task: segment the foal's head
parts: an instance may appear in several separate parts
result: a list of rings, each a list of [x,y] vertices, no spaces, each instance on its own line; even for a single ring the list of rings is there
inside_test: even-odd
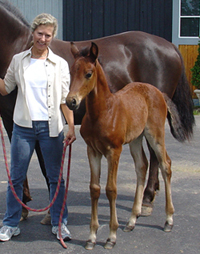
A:
[[[96,63],[98,55],[98,48],[96,44],[92,43],[91,47],[85,49],[81,51],[80,52],[73,42],[72,44],[71,42],[71,51],[75,59],[75,60],[70,70],[71,78],[70,91],[66,99],[67,106],[72,110],[77,109],[82,101],[94,88],[97,77],[96,68]]]

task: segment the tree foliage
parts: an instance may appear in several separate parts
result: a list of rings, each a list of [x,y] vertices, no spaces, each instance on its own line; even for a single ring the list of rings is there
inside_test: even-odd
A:
[[[191,81],[192,85],[196,87],[198,89],[200,89],[200,42],[199,40],[198,47],[198,53],[196,61],[192,69],[191,68],[192,73],[192,77]]]

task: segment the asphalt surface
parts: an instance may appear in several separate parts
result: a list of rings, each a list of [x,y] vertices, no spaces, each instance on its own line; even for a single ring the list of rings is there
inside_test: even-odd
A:
[[[85,250],[84,246],[89,234],[90,212],[90,204],[89,183],[90,175],[88,162],[86,152],[86,146],[79,133],[79,126],[76,127],[77,136],[77,140],[72,147],[72,160],[68,199],[69,216],[68,227],[71,232],[73,238],[70,242],[66,242],[68,248],[64,249],[60,243],[52,233],[50,225],[41,225],[40,222],[46,212],[38,213],[30,212],[27,220],[20,222],[21,234],[7,242],[0,242],[0,254],[47,254],[55,253],[59,254],[68,253],[78,254],[83,253],[105,254],[110,253],[120,254],[124,253],[145,254],[200,254],[200,235],[199,231],[200,225],[200,128],[200,116],[197,115],[193,141],[182,144],[176,141],[170,133],[168,125],[166,123],[166,145],[168,153],[172,160],[172,196],[175,209],[174,220],[174,226],[172,232],[166,234],[163,230],[165,219],[165,202],[163,181],[160,173],[160,190],[155,200],[153,212],[150,217],[142,217],[138,218],[135,229],[128,234],[122,231],[130,215],[134,198],[136,179],[132,158],[129,153],[128,146],[124,146],[123,152],[120,161],[118,176],[118,184],[117,213],[120,226],[117,232],[117,242],[115,246],[112,250],[105,250],[103,246],[108,236],[109,228],[109,207],[105,192],[105,186],[107,173],[105,158],[102,162],[101,187],[101,196],[99,202],[99,219],[100,227],[97,234],[97,243],[95,248],[91,251]],[[46,185],[38,164],[36,156],[34,155],[31,162],[28,173],[28,177],[33,201],[27,203],[33,208],[42,208],[48,205],[48,193]],[[2,148],[0,146],[0,226],[1,226],[6,207],[6,197],[7,179]],[[6,133],[4,136],[6,144],[7,156],[9,161],[10,156],[9,151],[10,145]],[[65,170],[64,174],[66,178],[67,164],[67,154],[66,156]]]

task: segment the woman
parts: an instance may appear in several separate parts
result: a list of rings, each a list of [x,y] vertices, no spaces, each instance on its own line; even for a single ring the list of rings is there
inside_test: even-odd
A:
[[[15,89],[17,85],[18,91],[13,117],[14,123],[11,145],[11,178],[16,192],[20,199],[22,199],[23,187],[23,183],[26,177],[28,166],[37,140],[39,141],[50,185],[50,201],[53,198],[57,185],[61,163],[63,147],[63,142],[70,144],[76,139],[74,129],[74,123],[73,112],[69,110],[65,103],[65,99],[69,90],[69,84],[70,78],[68,65],[66,61],[52,52],[48,47],[57,31],[57,20],[49,14],[42,14],[37,16],[32,24],[33,46],[28,50],[14,56],[7,71],[4,80],[0,79],[0,93],[4,95],[8,94]],[[7,209],[3,221],[3,226],[0,230],[0,241],[9,241],[12,236],[20,235],[20,230],[18,226],[20,220],[22,208],[13,195],[9,184],[8,183],[7,196]],[[50,208],[52,229],[52,233],[57,235],[59,240],[58,226],[59,218],[65,191],[64,180],[62,179],[59,193],[54,205]],[[68,213],[66,206],[63,216],[61,231],[63,240],[70,240],[71,236],[69,231],[66,226]],[[68,131],[64,140],[63,127],[63,115],[68,124]]]

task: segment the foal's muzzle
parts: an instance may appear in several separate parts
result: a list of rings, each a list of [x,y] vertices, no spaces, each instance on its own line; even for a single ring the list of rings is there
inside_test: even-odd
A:
[[[66,102],[66,103],[69,109],[72,110],[76,110],[79,106],[80,105],[79,100],[75,97],[68,97],[67,95]]]

